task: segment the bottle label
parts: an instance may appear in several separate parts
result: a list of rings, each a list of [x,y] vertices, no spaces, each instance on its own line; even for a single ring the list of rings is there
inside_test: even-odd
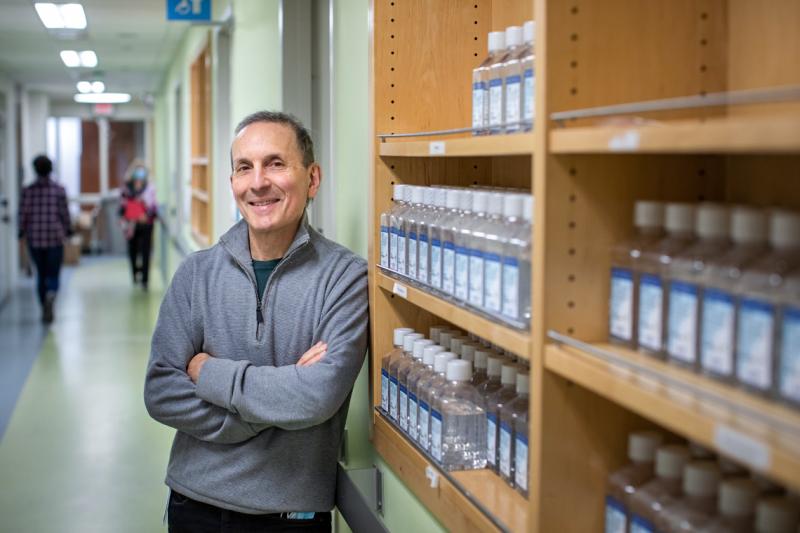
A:
[[[390,228],[390,253],[389,260],[390,264],[389,268],[393,271],[397,271],[397,255],[398,247],[397,230],[394,228]]]
[[[427,234],[420,234],[418,242],[417,275],[417,279],[422,282],[428,284],[428,253],[429,247]]]
[[[468,296],[469,257],[467,248],[460,246],[456,246],[455,269],[455,297],[467,302]]]
[[[389,230],[387,226],[381,226],[380,229],[381,244],[380,253],[380,263],[382,267],[387,268],[389,267]]]
[[[483,307],[484,283],[484,261],[483,252],[471,248],[469,260],[469,303],[477,307]]]
[[[503,124],[503,82],[502,78],[496,78],[489,81],[489,126],[491,127],[493,132],[499,131],[499,127]]]
[[[486,126],[483,121],[484,115],[484,101],[486,88],[485,83],[481,81],[481,82],[473,82],[472,99],[472,128],[480,130]]]
[[[739,309],[737,343],[737,361],[736,370],[739,381],[747,385],[763,390],[769,389],[772,385],[772,362],[774,319],[774,309],[771,304],[759,300],[749,299],[743,299]]]
[[[606,496],[605,527],[605,533],[627,533],[627,513],[623,504],[611,496]]]
[[[399,420],[401,429],[408,431],[408,397],[407,390],[405,386],[401,384],[399,388]]]
[[[437,410],[431,410],[431,441],[430,446],[432,455],[436,460],[441,462],[442,458],[442,416]]]
[[[503,261],[502,278],[502,314],[514,319],[519,319],[519,269],[517,260],[512,257],[504,257]]]
[[[408,397],[408,428],[409,434],[413,440],[418,440],[418,429],[417,425],[418,421],[418,405],[417,396],[413,392],[409,392]]]
[[[515,440],[515,458],[514,456],[515,474],[514,478],[516,486],[523,490],[528,490],[528,443],[527,436],[517,432]]]
[[[521,77],[517,75],[506,77],[506,119],[507,131],[515,131],[520,128],[519,124],[521,117],[521,106],[520,91]]]
[[[404,275],[406,274],[406,236],[404,231],[398,229],[397,242],[397,272]]]
[[[423,449],[428,450],[429,448],[429,414],[430,412],[428,404],[424,400],[419,400],[419,428],[418,441]]]
[[[532,124],[534,116],[535,104],[535,97],[534,93],[535,87],[535,81],[533,68],[529,69],[525,69],[524,75],[523,116],[523,120],[528,124]]]
[[[484,303],[485,307],[490,311],[499,313],[501,310],[501,299],[502,295],[501,280],[501,270],[500,255],[488,253],[485,256],[485,262],[484,266],[485,272]]]
[[[409,277],[416,278],[417,274],[417,236],[416,232],[410,232],[407,245],[407,254],[408,258],[407,263],[407,273]]]
[[[510,426],[505,422],[501,422],[500,433],[499,467],[501,474],[507,478],[511,478],[511,462],[512,430]]]
[[[639,300],[638,341],[639,345],[656,352],[662,351],[662,338],[663,290],[661,278],[657,275],[647,274],[642,274],[639,286]]]
[[[398,416],[398,389],[397,378],[394,376],[390,376],[390,396],[389,400],[390,408],[389,413],[392,418],[397,422]]]
[[[656,530],[654,525],[649,521],[636,514],[634,514],[631,520],[631,533],[654,533]]]
[[[442,287],[443,291],[449,294],[453,294],[455,290],[455,248],[452,242],[446,242],[444,244],[442,267]]]
[[[800,309],[786,307],[783,313],[781,340],[781,356],[779,372],[779,385],[782,396],[792,401],[800,403]]]
[[[381,388],[381,406],[384,412],[389,412],[389,375],[386,369],[382,369],[381,372],[382,385]]]
[[[612,268],[611,276],[609,326],[611,335],[617,338],[630,341],[632,337],[633,286],[633,277],[632,272],[628,269],[616,268]]]
[[[497,422],[496,415],[492,413],[487,413],[487,460],[489,464],[494,465],[496,464],[497,449],[496,445],[497,437]]]
[[[673,280],[670,286],[669,302],[667,347],[670,357],[686,363],[694,363],[696,359],[697,321],[698,296],[697,285]]]
[[[711,288],[705,288],[703,298],[701,333],[701,364],[704,369],[723,376],[731,376],[733,372],[734,351],[734,330],[735,308],[733,298],[726,292]]]

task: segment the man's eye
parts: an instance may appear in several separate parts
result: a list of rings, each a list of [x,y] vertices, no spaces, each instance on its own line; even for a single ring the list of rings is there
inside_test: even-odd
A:
[[[284,167],[284,163],[281,161],[272,161],[269,166],[275,168],[280,168]]]

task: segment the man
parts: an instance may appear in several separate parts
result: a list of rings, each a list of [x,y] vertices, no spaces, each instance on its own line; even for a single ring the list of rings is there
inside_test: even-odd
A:
[[[50,178],[53,168],[51,160],[42,154],[33,159],[33,165],[37,178],[34,183],[23,189],[20,202],[19,219],[19,239],[25,238],[37,271],[37,285],[38,297],[43,310],[42,321],[50,324],[54,318],[54,303],[59,287],[60,271],[64,256],[64,239],[72,233],[65,189]]]
[[[151,417],[177,430],[170,457],[166,481],[171,490],[168,517],[170,532],[307,530],[330,531],[330,511],[333,507],[338,455],[350,394],[367,347],[368,315],[366,261],[323,237],[307,224],[304,209],[320,188],[321,173],[308,132],[290,115],[262,111],[247,117],[238,125],[231,150],[233,194],[243,218],[211,248],[189,256],[178,269],[164,298],[154,334],[145,385],[145,402]]]

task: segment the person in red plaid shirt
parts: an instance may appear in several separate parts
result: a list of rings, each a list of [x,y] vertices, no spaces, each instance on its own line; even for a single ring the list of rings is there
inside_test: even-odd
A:
[[[52,160],[41,154],[34,159],[33,164],[37,177],[36,181],[23,190],[20,203],[19,216],[19,239],[25,238],[37,270],[37,286],[39,299],[43,309],[42,320],[46,323],[52,322],[54,317],[53,308],[59,285],[60,271],[64,255],[64,239],[72,234],[65,189],[50,178],[53,167]]]

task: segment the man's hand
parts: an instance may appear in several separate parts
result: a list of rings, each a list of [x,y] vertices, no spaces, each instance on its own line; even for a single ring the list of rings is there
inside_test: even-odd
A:
[[[327,350],[327,344],[321,341],[313,346],[306,352],[303,355],[295,365],[302,367],[314,364],[323,358]]]
[[[209,354],[201,352],[195,355],[190,361],[187,368],[187,373],[192,381],[192,382],[196,384],[199,378],[200,373],[202,368],[206,361],[211,357]]]

